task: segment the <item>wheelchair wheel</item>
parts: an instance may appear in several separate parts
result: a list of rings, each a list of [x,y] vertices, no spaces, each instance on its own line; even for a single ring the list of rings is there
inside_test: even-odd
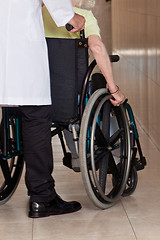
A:
[[[11,120],[9,123],[10,134],[10,138],[8,144],[8,152],[6,157],[5,158],[1,152],[0,157],[0,205],[5,204],[11,197],[15,191],[17,187],[23,170],[24,163],[23,154],[19,151],[18,153],[16,150],[15,130],[15,125],[14,121]]]
[[[11,197],[15,191],[18,185],[22,172],[24,163],[22,154],[19,156],[15,156],[7,160],[2,160],[4,159],[0,158],[0,167],[1,165],[0,174],[0,205],[5,204]]]
[[[93,203],[99,208],[104,209],[111,207],[121,196],[126,186],[129,174],[130,166],[130,135],[128,121],[123,106],[115,107],[110,103],[109,99],[111,96],[107,94],[107,89],[99,89],[91,96],[84,111],[81,124],[79,152],[80,153],[81,171],[82,177],[87,194]],[[114,185],[112,181],[113,177],[116,180]]]
[[[129,176],[127,181],[126,184],[125,188],[122,194],[123,197],[130,196],[135,190],[137,186],[138,180],[138,175],[135,167],[133,166],[130,170]]]
[[[138,134],[135,121],[134,118],[133,112],[129,104],[127,102],[125,106],[126,110],[126,114],[128,121],[130,130],[131,146],[131,166],[129,176],[127,181],[126,186],[122,195],[123,197],[130,196],[135,190],[137,186],[138,181],[138,177],[137,170],[135,164],[137,161],[136,154],[137,156],[137,147],[139,146],[136,146],[136,134],[138,137]]]

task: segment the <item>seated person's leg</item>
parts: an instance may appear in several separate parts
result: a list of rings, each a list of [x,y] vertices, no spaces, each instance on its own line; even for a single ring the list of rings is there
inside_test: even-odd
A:
[[[75,172],[79,172],[80,170],[79,156],[78,156],[76,152],[75,145],[73,138],[73,136],[72,132],[67,131],[69,130],[65,130],[63,131],[67,146],[69,149],[71,153],[71,162],[72,168]]]

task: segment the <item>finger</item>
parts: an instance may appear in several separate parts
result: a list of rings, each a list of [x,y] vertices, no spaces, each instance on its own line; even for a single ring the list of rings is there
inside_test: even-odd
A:
[[[82,25],[84,26],[77,28],[79,27],[74,28],[69,32],[73,32],[72,33],[78,32],[84,29],[85,25]]]
[[[85,23],[84,23],[81,28],[82,31],[85,27]]]
[[[119,103],[119,105],[124,103],[125,102],[125,98],[122,100],[117,102],[118,105]]]
[[[125,96],[121,102],[122,105],[125,101],[126,99]]]
[[[117,102],[115,100],[111,99],[110,98],[110,103],[111,101],[112,105],[117,106]]]
[[[80,31],[80,29],[78,28],[74,28],[69,32],[75,33]]]

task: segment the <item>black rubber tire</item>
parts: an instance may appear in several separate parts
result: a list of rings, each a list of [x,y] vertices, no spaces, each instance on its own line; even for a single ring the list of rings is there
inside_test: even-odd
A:
[[[123,197],[126,197],[132,195],[135,190],[137,186],[138,180],[138,176],[135,166],[134,166],[132,167],[131,168],[129,174],[128,180],[127,180],[125,188],[122,194]],[[112,180],[114,186],[115,183],[114,178]]]
[[[135,190],[137,186],[138,180],[138,175],[135,167],[133,166],[130,171],[129,176],[127,181],[126,186],[122,194],[123,197],[126,197],[132,195]]]

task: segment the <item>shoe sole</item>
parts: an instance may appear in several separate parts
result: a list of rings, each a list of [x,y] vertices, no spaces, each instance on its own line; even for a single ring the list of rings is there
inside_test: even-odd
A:
[[[28,217],[33,218],[40,218],[47,217],[53,215],[59,215],[73,213],[78,211],[83,207],[79,206],[81,207],[77,207],[75,210],[71,211],[72,210],[59,213],[58,211],[58,213],[52,212],[37,212],[29,211]]]

